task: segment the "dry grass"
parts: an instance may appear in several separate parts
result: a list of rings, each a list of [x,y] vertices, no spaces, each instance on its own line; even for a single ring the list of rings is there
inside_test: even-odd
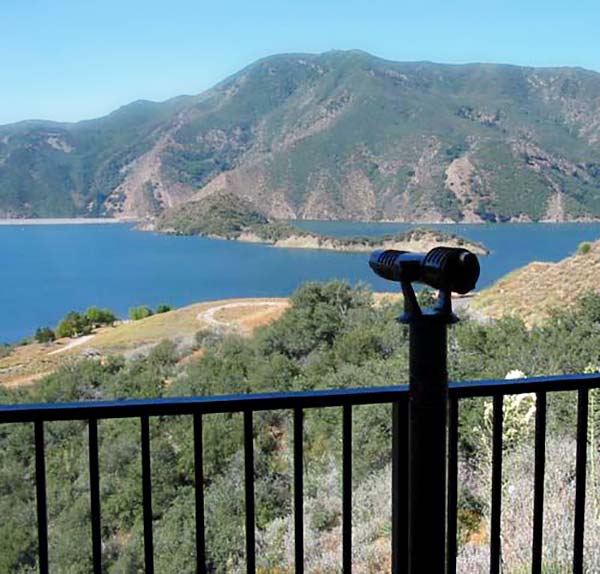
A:
[[[246,304],[242,305],[238,304],[234,301],[225,303],[222,308],[218,309],[213,316],[216,321],[236,327],[238,331],[249,333],[258,327],[268,324],[280,318],[281,316],[289,306],[288,299],[266,299],[258,301],[250,301]]]
[[[196,304],[187,307],[156,315],[136,321],[130,321],[122,323],[116,327],[103,329],[89,342],[89,346],[104,351],[109,351],[113,353],[126,351],[150,344],[156,343],[164,339],[183,339],[192,338],[196,332],[205,326],[195,318],[210,304]]]
[[[579,296],[590,290],[598,291],[600,286],[600,241],[590,244],[589,252],[576,254],[557,263],[548,263],[534,262],[511,273],[478,295],[472,303],[474,309],[491,318],[499,318],[506,315],[518,316],[524,320],[529,326],[543,322],[554,309],[574,304]]]
[[[66,340],[62,340],[52,345],[34,344],[18,347],[8,356],[0,359],[0,384],[4,384],[8,387],[16,387],[33,383],[48,374],[54,371],[65,358],[63,355],[56,355],[48,356],[48,353],[59,348],[59,344]]]

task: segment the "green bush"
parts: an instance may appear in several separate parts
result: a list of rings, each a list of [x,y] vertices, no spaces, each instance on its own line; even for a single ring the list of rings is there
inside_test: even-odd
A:
[[[141,305],[143,306],[134,307],[129,309],[129,318],[134,321],[142,319],[149,317],[153,315],[153,311],[147,306]]]
[[[214,346],[223,339],[223,335],[210,329],[201,329],[195,333],[194,338],[194,342],[197,348],[207,347]]]
[[[71,310],[59,324],[56,329],[55,333],[57,338],[68,337],[74,338],[91,333],[91,326],[84,316],[77,312]]]
[[[91,326],[96,327],[104,325],[112,325],[117,319],[114,313],[108,309],[100,309],[95,307],[91,307],[86,310],[83,316],[84,318]]]
[[[51,328],[47,327],[42,327],[37,329],[34,338],[36,342],[41,343],[48,343],[54,341],[56,337],[54,332]]]
[[[578,254],[583,255],[587,255],[591,250],[591,244],[588,242],[582,242],[578,247],[578,251],[577,249]]]
[[[160,314],[168,312],[172,310],[172,307],[166,304],[159,304],[157,307],[155,312],[158,314]]]
[[[56,328],[54,332],[47,328],[41,328],[36,331],[35,340],[39,342],[47,342],[55,339],[47,337],[77,337],[91,333],[93,329],[103,325],[112,325],[117,319],[114,313],[108,309],[101,309],[94,307],[89,307],[83,314],[73,311],[69,312]]]

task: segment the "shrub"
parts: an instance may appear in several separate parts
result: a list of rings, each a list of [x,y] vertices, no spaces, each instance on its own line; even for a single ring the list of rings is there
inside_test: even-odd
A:
[[[218,343],[223,339],[223,334],[219,332],[208,329],[203,329],[196,332],[194,336],[194,340],[195,344],[198,348],[215,346]]]
[[[95,327],[102,325],[112,325],[117,319],[114,313],[108,309],[100,309],[95,307],[91,307],[86,310],[83,316],[86,321],[91,325]]]
[[[588,242],[584,242],[579,245],[578,250],[578,254],[583,255],[587,255],[591,250],[591,244]]]
[[[148,356],[148,362],[158,368],[171,367],[177,363],[178,358],[176,344],[169,340],[163,340],[152,349]]]
[[[56,337],[54,332],[51,328],[47,327],[37,328],[34,338],[36,342],[41,343],[48,343],[54,341]]]
[[[58,325],[55,332],[57,337],[77,337],[91,333],[91,327],[85,318],[81,314],[71,310],[67,315]]]
[[[143,306],[134,307],[129,309],[129,315],[130,319],[135,321],[149,317],[153,315],[152,310],[147,306],[141,305]]]
[[[436,296],[433,290],[427,287],[423,287],[417,294],[417,299],[420,306],[425,308],[429,307],[433,307],[437,302]]]
[[[166,304],[161,304],[159,305],[158,305],[155,312],[158,314],[164,313],[168,312],[172,310],[172,307]]]

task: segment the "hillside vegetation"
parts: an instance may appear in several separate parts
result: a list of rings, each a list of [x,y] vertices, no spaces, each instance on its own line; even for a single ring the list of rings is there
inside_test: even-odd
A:
[[[505,315],[513,315],[521,318],[529,325],[543,323],[559,309],[570,310],[582,296],[591,291],[598,292],[600,288],[600,240],[592,243],[582,243],[575,254],[557,263],[533,262],[522,268],[512,272],[498,281],[494,285],[478,294],[472,304],[473,308],[488,317],[499,318]]]
[[[152,217],[173,206],[224,191],[251,201],[271,218],[347,219],[409,221],[523,221],[588,219],[600,217],[600,74],[576,68],[529,68],[487,64],[451,65],[386,61],[359,51],[335,51],[322,54],[288,54],[269,57],[254,63],[200,95],[179,97],[162,103],[137,101],[99,119],[71,124],[31,121],[0,127],[0,217],[87,216]]]
[[[425,251],[442,244],[447,246],[467,248],[479,254],[488,254],[487,250],[482,244],[464,239],[453,234],[436,230],[416,228],[399,234],[370,237],[331,237],[302,230],[292,224],[270,219],[254,207],[250,202],[236,198],[228,194],[216,194],[201,201],[194,201],[166,210],[154,223],[141,225],[141,229],[155,229],[162,232],[184,235],[197,235],[218,238],[267,243],[278,247],[334,250],[356,252],[366,252],[376,249],[400,249],[416,251]]]
[[[335,282],[303,285],[291,298],[291,305],[278,320],[256,331],[253,337],[230,335],[196,338],[202,353],[163,342],[138,358],[113,357],[72,362],[34,386],[10,391],[0,387],[0,402],[50,402],[344,388],[407,383],[408,333],[394,320],[400,310],[397,302],[374,305],[370,292]],[[600,298],[593,296],[577,304],[573,314],[530,331],[516,318],[483,325],[466,320],[450,329],[449,362],[451,379],[501,378],[514,368],[531,375],[597,370],[600,341]],[[152,417],[151,422],[152,481],[156,572],[184,574],[195,573],[194,453],[191,417]],[[134,574],[144,570],[139,419],[99,421],[103,564],[106,574]],[[88,432],[86,422],[62,422],[45,424],[51,569],[62,574],[86,574],[91,571],[88,478]],[[357,572],[388,572],[390,555],[390,460],[391,410],[388,404],[353,409],[354,565]],[[206,502],[208,572],[218,574],[244,571],[243,425],[241,415],[206,415],[204,423],[204,471]],[[341,573],[341,409],[311,409],[305,412],[305,529],[307,573]],[[293,571],[292,435],[291,412],[254,412],[255,471],[258,568],[263,572]],[[35,524],[35,462],[32,425],[0,425],[0,572],[37,573],[37,542]],[[484,400],[461,401],[460,420],[459,571],[464,574],[479,574],[486,569],[490,516],[491,409]],[[513,574],[529,568],[534,398],[505,399],[504,473],[503,515],[509,517],[502,538],[503,568]],[[567,572],[571,566],[574,450],[576,399],[570,392],[549,394],[547,472],[545,514],[555,527],[545,533],[545,563],[549,572]],[[591,573],[600,568],[599,529],[588,529],[585,561]],[[589,508],[591,525],[599,519],[598,465],[590,465]],[[600,417],[600,396],[590,392],[590,452],[596,452]]]

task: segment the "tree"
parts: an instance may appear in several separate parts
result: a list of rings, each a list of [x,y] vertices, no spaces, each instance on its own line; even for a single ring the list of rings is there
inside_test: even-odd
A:
[[[77,337],[91,333],[91,327],[84,317],[79,313],[71,310],[59,324],[56,329],[56,337]]]
[[[266,353],[281,353],[295,359],[307,356],[318,347],[329,348],[342,328],[351,310],[369,307],[371,300],[371,293],[364,288],[353,289],[349,284],[341,281],[333,281],[325,284],[307,283],[300,287],[291,297],[292,306],[272,328],[264,332],[262,340]]]
[[[48,343],[54,341],[56,337],[54,332],[51,328],[47,327],[43,327],[37,329],[34,336],[35,340],[39,343]]]
[[[97,327],[103,325],[111,325],[118,319],[115,315],[111,310],[107,309],[102,309],[94,307],[89,307],[84,314],[84,319],[93,327]]]
[[[159,314],[171,311],[172,309],[172,307],[166,304],[159,304],[156,309],[156,313]]]
[[[129,309],[129,315],[130,319],[135,321],[149,317],[153,315],[152,310],[148,306],[142,305],[143,306],[134,307]]]

